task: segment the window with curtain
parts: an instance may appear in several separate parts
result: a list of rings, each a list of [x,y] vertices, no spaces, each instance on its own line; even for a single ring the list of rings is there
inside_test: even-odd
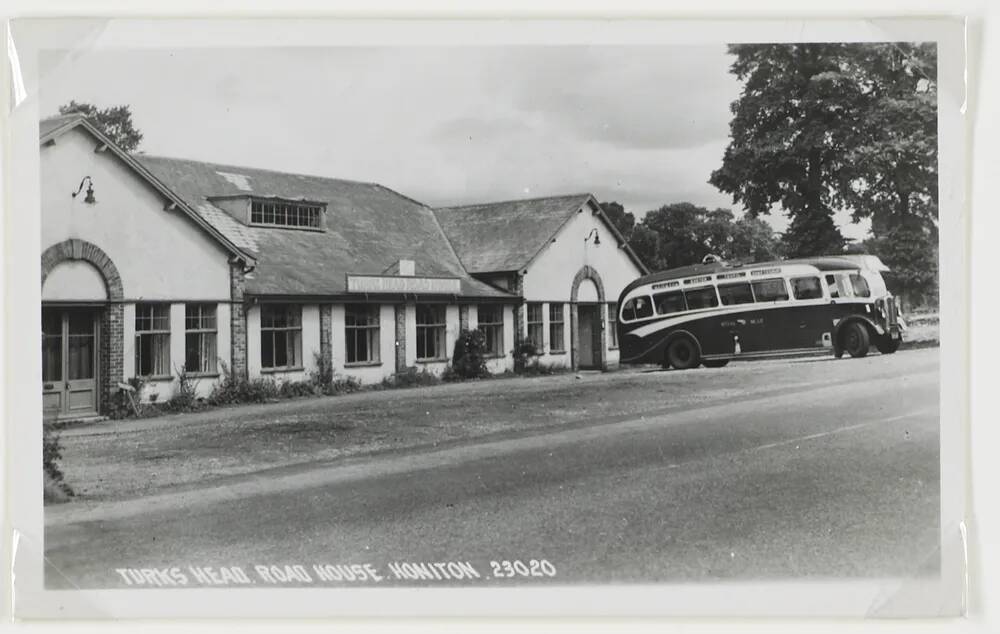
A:
[[[150,377],[171,377],[170,362],[170,304],[140,303],[135,307],[135,372],[137,376]]]

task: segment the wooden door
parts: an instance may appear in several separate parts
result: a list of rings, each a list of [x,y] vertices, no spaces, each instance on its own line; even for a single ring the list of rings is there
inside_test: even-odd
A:
[[[73,418],[97,414],[97,311],[89,308],[43,308],[42,323],[43,391],[43,416],[47,418]]]
[[[596,307],[591,305],[578,305],[578,327],[579,331],[578,344],[578,366],[581,368],[592,368],[596,366],[596,352],[594,344],[595,336],[598,327]]]

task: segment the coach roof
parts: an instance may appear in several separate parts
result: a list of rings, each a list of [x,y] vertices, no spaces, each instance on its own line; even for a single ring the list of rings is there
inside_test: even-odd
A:
[[[622,297],[629,292],[643,285],[664,281],[742,270],[751,270],[772,268],[793,265],[806,265],[814,267],[819,271],[844,270],[856,270],[862,267],[859,262],[849,257],[827,256],[820,256],[812,258],[802,258],[745,264],[731,264],[724,261],[720,261],[691,265],[669,269],[638,278],[629,284],[621,293]]]

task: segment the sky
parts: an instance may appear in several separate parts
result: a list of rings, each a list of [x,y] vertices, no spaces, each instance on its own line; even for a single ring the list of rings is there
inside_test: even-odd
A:
[[[638,217],[667,203],[689,202],[710,208],[727,207],[741,215],[741,208],[707,182],[727,146],[731,103],[739,96],[740,84],[728,71],[732,59],[723,44],[707,46],[353,47],[142,50],[74,52],[72,56],[50,54],[44,59],[40,109],[43,116],[57,113],[59,106],[73,99],[105,107],[127,103],[144,138],[139,150],[151,154],[380,183],[431,206],[441,206],[590,191],[601,201],[618,201]],[[846,236],[862,239],[867,227],[851,224],[845,213],[836,218]],[[778,213],[766,218],[778,232],[787,227],[787,218]]]

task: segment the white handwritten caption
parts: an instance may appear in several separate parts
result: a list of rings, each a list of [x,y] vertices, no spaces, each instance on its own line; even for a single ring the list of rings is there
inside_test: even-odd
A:
[[[257,564],[249,566],[187,566],[130,568],[115,568],[114,572],[125,586],[136,587],[235,586],[261,585],[265,586],[357,583],[368,584],[397,581],[424,581],[428,582],[531,578],[550,578],[558,575],[555,566],[546,559],[492,560],[488,562],[489,572],[481,572],[481,567],[467,561],[421,562],[391,562],[379,567],[370,563],[354,564]]]

